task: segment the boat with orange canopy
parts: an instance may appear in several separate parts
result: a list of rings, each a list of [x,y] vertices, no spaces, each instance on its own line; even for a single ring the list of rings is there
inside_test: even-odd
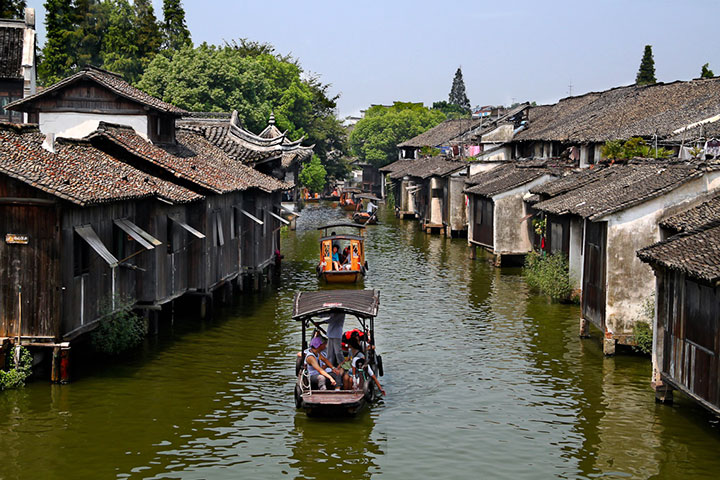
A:
[[[363,235],[366,226],[348,222],[336,222],[319,227],[318,230],[324,230],[323,235],[320,239],[320,261],[316,268],[318,278],[329,283],[356,283],[364,277],[368,269],[368,265],[365,259],[364,243],[365,239]],[[335,233],[334,229],[356,229],[358,233]],[[333,253],[337,253],[337,260],[333,262]],[[336,246],[338,252],[332,252]]]

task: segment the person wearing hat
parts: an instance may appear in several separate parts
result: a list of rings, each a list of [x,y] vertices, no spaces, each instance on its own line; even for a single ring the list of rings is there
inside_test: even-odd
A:
[[[305,362],[308,373],[310,377],[312,389],[317,385],[318,390],[327,390],[327,386],[328,380],[332,387],[339,389],[339,380],[338,376],[335,372],[333,366],[323,353],[327,345],[325,339],[320,336],[316,336],[311,339],[310,346],[305,352]],[[325,364],[327,368],[321,366],[321,362]]]

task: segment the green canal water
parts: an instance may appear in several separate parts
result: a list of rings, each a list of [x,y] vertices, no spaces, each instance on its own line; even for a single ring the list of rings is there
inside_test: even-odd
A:
[[[297,231],[283,234],[284,261],[279,285],[261,294],[244,297],[212,320],[180,319],[119,362],[96,362],[77,369],[74,383],[60,387],[38,380],[22,390],[0,393],[0,478],[94,479],[117,478],[223,479],[326,478],[502,478],[717,478],[720,474],[720,429],[713,417],[681,396],[673,407],[656,405],[649,386],[650,360],[630,355],[603,358],[598,338],[578,339],[578,311],[576,306],[552,304],[528,291],[518,270],[496,270],[481,260],[471,262],[465,242],[422,234],[414,222],[398,221],[385,210],[381,225],[368,227],[367,257],[371,267],[364,286],[381,290],[381,306],[376,325],[378,349],[384,358],[386,398],[356,418],[336,420],[311,419],[293,407],[294,358],[299,346],[299,326],[289,319],[295,291],[319,288],[314,273],[318,250],[316,225],[344,214],[328,205],[311,205],[302,212]]]

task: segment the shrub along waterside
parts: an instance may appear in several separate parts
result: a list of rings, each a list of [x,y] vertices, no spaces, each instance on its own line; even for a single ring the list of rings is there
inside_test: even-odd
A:
[[[9,350],[6,355],[6,365],[0,365],[7,370],[0,369],[0,391],[10,389],[15,389],[23,387],[27,379],[32,373],[32,356],[26,348],[20,346],[18,355],[14,348]],[[18,357],[19,356],[19,361],[16,361]]]
[[[100,321],[99,326],[91,333],[90,338],[93,348],[98,352],[110,355],[116,355],[134,347],[141,343],[146,332],[144,323],[140,317],[133,313],[131,302],[123,301],[117,301],[114,310],[110,304],[104,308],[107,312]]]
[[[527,283],[531,288],[549,296],[552,300],[559,301],[569,301],[572,293],[572,287],[570,281],[568,260],[563,253],[549,254],[549,255],[533,251],[526,256],[523,270],[523,274]]]

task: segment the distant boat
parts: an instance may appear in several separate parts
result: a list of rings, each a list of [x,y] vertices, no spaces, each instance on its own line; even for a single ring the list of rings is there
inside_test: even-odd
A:
[[[318,278],[329,283],[356,283],[365,277],[368,267],[364,253],[364,239],[362,233],[365,226],[347,222],[336,222],[319,227],[318,230],[324,230],[324,234],[320,239],[320,261],[316,269]],[[360,234],[349,234],[345,233],[328,235],[328,229],[347,228],[358,229]],[[338,246],[339,262],[333,262],[333,246]]]

